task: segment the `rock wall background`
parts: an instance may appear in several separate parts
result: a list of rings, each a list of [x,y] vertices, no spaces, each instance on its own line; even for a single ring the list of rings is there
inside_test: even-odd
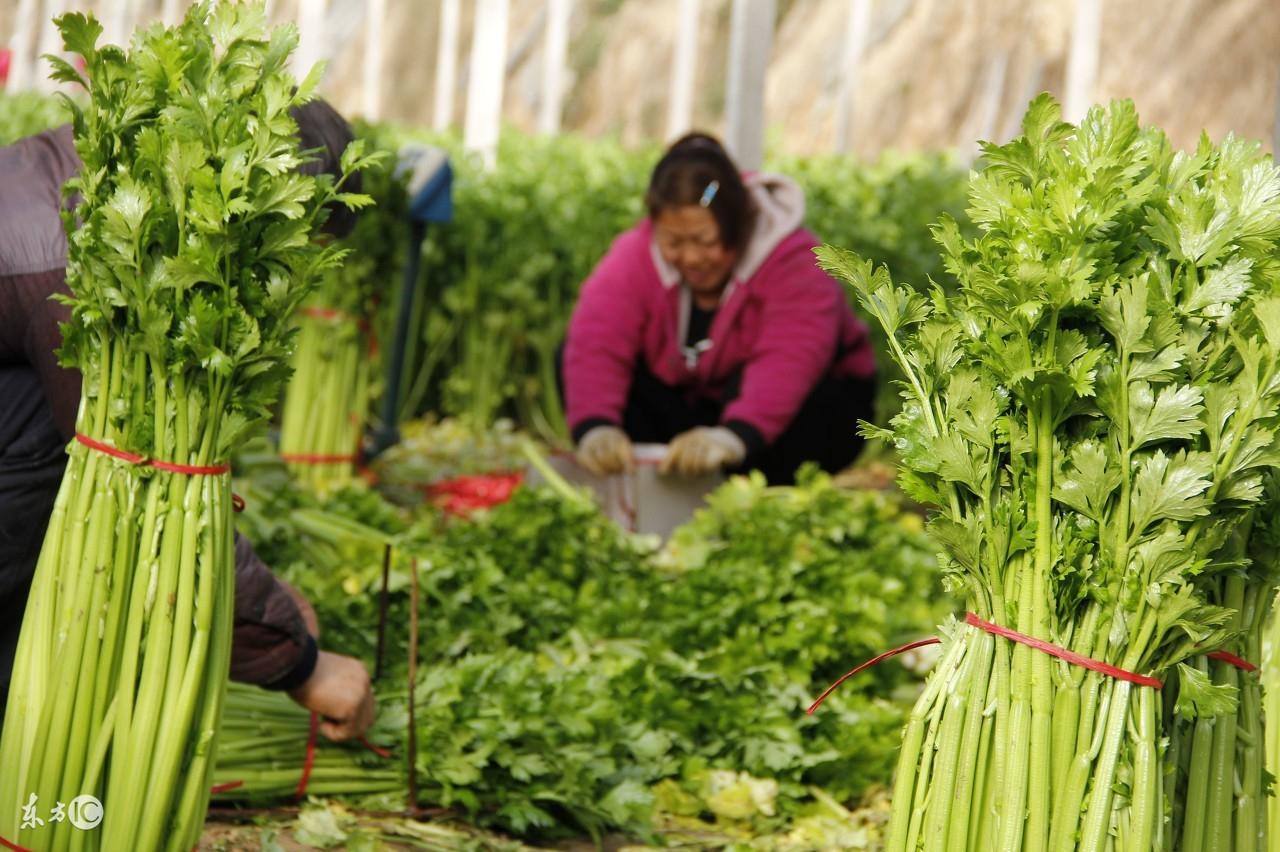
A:
[[[875,0],[871,36],[854,114],[853,152],[869,156],[885,149],[971,148],[977,137],[1005,138],[1014,133],[1025,102],[1040,89],[1061,95],[1072,26],[1073,0]],[[1146,121],[1164,126],[1180,146],[1192,146],[1203,128],[1216,138],[1230,130],[1272,144],[1280,95],[1280,0],[1104,0],[1097,98],[1132,97]],[[575,0],[570,39],[571,86],[564,113],[564,127],[591,135],[611,134],[632,143],[663,138],[677,0]],[[780,0],[765,103],[771,143],[795,154],[831,150],[834,140],[833,114],[848,0]],[[415,124],[430,124],[440,0],[388,0],[384,117]],[[538,105],[543,0],[511,0],[505,117],[513,126],[533,130]],[[323,90],[345,111],[359,113],[364,0],[329,0],[331,65]],[[715,130],[720,128],[731,0],[702,0],[695,124]],[[474,2],[463,0],[455,122],[461,123]],[[6,42],[19,0],[0,0],[0,39]],[[294,15],[297,0],[274,0],[273,15],[280,20]],[[157,14],[161,0],[130,0],[141,16]],[[69,8],[93,8],[104,3],[68,1]]]

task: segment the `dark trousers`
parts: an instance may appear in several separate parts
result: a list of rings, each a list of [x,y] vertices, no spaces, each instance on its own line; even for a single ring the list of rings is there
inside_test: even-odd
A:
[[[27,368],[0,368],[0,724],[4,715],[19,633],[35,568],[66,461],[63,441],[58,433],[34,372]]]
[[[858,420],[873,420],[876,391],[875,379],[859,379],[827,375],[811,390],[791,423],[775,442],[750,455],[741,466],[729,472],[761,471],[771,485],[793,485],[798,468],[809,460],[832,474],[854,462],[865,441],[857,432]],[[718,425],[724,408],[739,395],[741,372],[731,378],[720,400],[693,396],[685,389],[665,384],[652,373],[642,359],[634,370],[621,426],[634,443],[668,443],[677,435],[695,427]],[[558,354],[558,377],[562,401],[564,397],[563,377]]]

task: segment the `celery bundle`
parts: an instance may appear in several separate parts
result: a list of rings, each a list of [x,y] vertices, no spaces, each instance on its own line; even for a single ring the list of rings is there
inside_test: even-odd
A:
[[[909,718],[896,774],[889,850],[1122,851],[1176,847],[1170,813],[1180,782],[1167,775],[1166,741],[1175,726],[1151,677],[1176,688],[1179,713],[1199,720],[1238,706],[1228,677],[1216,684],[1199,669],[1201,654],[1225,647],[1252,654],[1259,613],[1245,599],[1271,571],[1251,560],[1250,535],[1273,507],[1264,497],[1264,479],[1280,460],[1276,443],[1280,361],[1280,172],[1256,145],[1231,138],[1176,154],[1161,131],[1141,128],[1130,102],[1094,108],[1078,127],[1063,122],[1051,97],[1033,100],[1018,140],[984,147],[986,169],[971,179],[970,212],[980,235],[967,241],[949,220],[934,231],[959,290],[922,296],[845,251],[823,249],[823,265],[852,283],[862,307],[884,327],[892,354],[904,372],[903,409],[887,430],[868,429],[899,447],[902,484],[912,497],[937,508],[930,527],[947,552],[949,578],[978,618],[1114,668],[1109,674],[1071,663],[973,624],[948,628],[943,657]],[[1203,848],[1263,851],[1266,838],[1249,825],[1232,826],[1231,778],[1211,796],[1179,803],[1224,834]],[[1216,737],[1205,766],[1227,767],[1236,742]]]
[[[297,320],[299,331],[297,348],[293,357],[293,375],[287,387],[282,413],[279,451],[297,479],[319,492],[350,482],[358,458],[369,402],[369,387],[373,364],[369,356],[368,331],[352,315],[321,308],[310,310],[304,308]]]
[[[298,36],[288,27],[268,35],[261,5],[197,3],[177,28],[152,27],[135,35],[129,50],[96,44],[103,30],[94,18],[72,13],[57,19],[67,50],[85,57],[86,75],[55,59],[55,78],[89,90],[86,107],[69,100],[83,170],[67,187],[81,198],[68,227],[71,322],[64,327],[63,361],[84,374],[78,431],[40,557],[23,625],[0,747],[0,835],[35,849],[190,850],[202,829],[230,654],[234,595],[230,479],[225,460],[247,430],[264,420],[287,368],[290,315],[318,273],[340,261],[340,249],[319,247],[309,239],[330,200],[360,205],[364,199],[339,193],[333,179],[301,176],[296,126],[288,111],[311,98],[317,74],[296,87],[285,66]],[[82,795],[101,801],[101,824],[90,831],[47,818]],[[362,166],[354,149],[342,158],[344,171]]]
[[[266,801],[300,795],[366,795],[407,791],[407,779],[403,758],[374,744],[398,742],[400,732],[407,723],[406,715],[387,712],[388,707],[399,708],[399,703],[380,701],[382,710],[366,742],[332,743],[314,731],[310,713],[282,694],[233,683],[228,688],[219,737],[214,780],[216,795],[229,800]]]
[[[1273,600],[1264,638],[1263,672],[1264,694],[1264,718],[1273,722],[1265,727],[1266,770],[1273,778],[1280,777],[1280,726],[1275,723],[1280,717],[1280,668],[1276,668],[1280,652],[1280,619],[1277,615],[1278,611]],[[1273,795],[1268,802],[1268,829],[1270,837],[1280,837],[1280,798]]]
[[[373,396],[378,354],[375,317],[385,291],[394,284],[407,243],[407,198],[403,176],[395,175],[393,158],[374,127],[360,126],[356,136],[388,156],[362,172],[363,190],[377,205],[364,213],[341,244],[350,251],[341,266],[326,272],[315,294],[298,313],[299,340],[293,359],[294,374],[286,388],[282,410],[279,450],[298,480],[321,492],[349,483],[357,461]]]

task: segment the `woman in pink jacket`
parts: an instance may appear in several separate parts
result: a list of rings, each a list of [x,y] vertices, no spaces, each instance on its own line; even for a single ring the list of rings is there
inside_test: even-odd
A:
[[[615,242],[584,285],[570,323],[562,364],[566,408],[580,463],[599,475],[619,472],[632,466],[632,442],[669,443],[663,471],[695,475],[723,468],[761,470],[772,484],[791,483],[801,463],[811,459],[830,472],[846,467],[861,449],[857,420],[872,418],[876,368],[866,326],[854,315],[840,286],[817,266],[813,253],[817,240],[802,225],[805,198],[797,185],[785,177],[762,174],[741,175],[719,142],[704,134],[689,134],[675,143],[655,166],[646,198],[649,216]]]

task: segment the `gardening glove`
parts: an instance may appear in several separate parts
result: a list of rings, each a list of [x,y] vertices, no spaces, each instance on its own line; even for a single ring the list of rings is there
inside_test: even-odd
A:
[[[630,439],[622,429],[609,425],[600,425],[588,430],[579,443],[576,456],[578,463],[590,472],[599,476],[607,476],[632,469],[632,445]]]
[[[320,716],[319,731],[334,742],[363,736],[374,722],[375,707],[370,677],[364,665],[355,658],[320,650],[313,674],[299,687],[288,693],[296,703]]]
[[[724,427],[712,427],[698,427],[676,436],[669,444],[667,455],[658,468],[663,475],[673,472],[687,476],[696,476],[716,471],[726,466],[740,463],[746,456],[746,446],[734,432]]]

